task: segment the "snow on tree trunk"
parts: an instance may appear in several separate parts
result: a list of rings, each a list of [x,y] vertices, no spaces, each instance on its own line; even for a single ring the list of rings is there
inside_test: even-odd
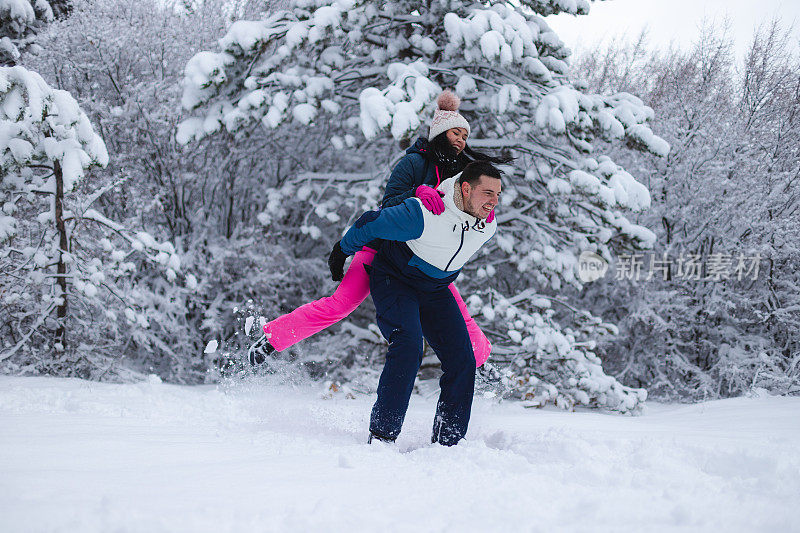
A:
[[[471,301],[481,323],[500,334],[493,340],[503,381],[511,393],[539,406],[551,401],[567,409],[579,403],[627,412],[637,412],[646,396],[645,391],[628,388],[604,373],[592,346],[615,327],[565,301],[584,285],[576,274],[580,253],[590,251],[611,263],[615,253],[653,248],[655,233],[630,221],[626,213],[637,213],[650,207],[649,190],[593,145],[596,139],[625,141],[630,147],[663,156],[670,150],[666,142],[652,133],[648,123],[654,112],[632,94],[588,94],[568,78],[568,52],[543,17],[560,11],[580,15],[589,12],[588,1],[538,0],[511,4],[450,1],[382,3],[350,0],[295,0],[261,21],[237,21],[219,42],[220,50],[199,52],[185,66],[183,105],[188,114],[179,126],[176,139],[184,145],[223,132],[301,128],[316,131],[331,125],[337,132],[330,139],[332,153],[345,150],[358,135],[377,141],[389,134],[396,140],[407,140],[417,133],[426,134],[436,97],[443,88],[454,87],[463,100],[461,111],[473,126],[469,146],[510,151],[518,158],[504,180],[505,203],[498,211],[499,233],[487,252],[464,276],[490,277],[487,291],[485,279]],[[358,187],[333,175],[326,184],[330,199],[316,206],[303,228],[313,237],[330,225],[329,214],[348,219],[355,212],[374,206],[383,177]],[[271,216],[282,213],[280,202],[295,202],[299,183],[270,191]],[[332,240],[338,238],[339,230],[328,232]],[[555,302],[557,310],[542,302]]]
[[[57,318],[58,322],[54,342],[57,351],[64,351],[67,346],[65,322],[68,312],[67,272],[64,254],[69,252],[66,226],[64,220],[63,208],[64,196],[64,187],[63,172],[59,161],[53,161],[53,174],[56,185],[54,201],[54,217],[59,243],[59,249],[57,255],[57,283],[60,290],[56,294],[61,298],[62,302],[57,308]]]

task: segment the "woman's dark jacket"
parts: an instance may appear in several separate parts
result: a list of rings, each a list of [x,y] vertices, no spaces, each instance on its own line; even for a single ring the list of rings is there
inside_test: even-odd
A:
[[[407,199],[415,196],[416,189],[421,185],[428,185],[435,188],[444,178],[439,172],[436,166],[428,161],[424,155],[428,146],[428,140],[421,136],[414,144],[406,150],[406,155],[398,163],[393,170],[387,183],[384,196],[381,203],[381,207],[389,207],[400,204]]]

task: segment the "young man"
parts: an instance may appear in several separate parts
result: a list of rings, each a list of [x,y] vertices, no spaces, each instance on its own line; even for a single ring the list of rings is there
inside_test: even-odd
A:
[[[496,221],[485,221],[497,204],[501,190],[501,173],[488,162],[477,161],[467,165],[461,174],[442,182],[439,188],[444,194],[445,213],[436,215],[424,208],[419,198],[409,198],[399,205],[363,214],[335,246],[331,256],[343,258],[354,254],[369,242],[377,238],[386,239],[370,268],[370,289],[376,309],[378,326],[389,344],[386,360],[378,385],[378,397],[371,414],[370,438],[393,442],[399,435],[422,357],[422,339],[424,335],[442,363],[441,391],[434,421],[432,441],[448,446],[456,444],[466,433],[470,415],[475,375],[475,358],[461,312],[448,286],[456,279],[462,267],[496,232]]]

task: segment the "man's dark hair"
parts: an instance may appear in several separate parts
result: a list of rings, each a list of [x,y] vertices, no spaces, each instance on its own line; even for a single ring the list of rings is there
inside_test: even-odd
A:
[[[492,178],[501,179],[502,172],[489,162],[487,161],[473,161],[466,166],[458,180],[458,186],[465,182],[469,183],[473,187],[477,185],[480,179],[480,176],[485,175]]]

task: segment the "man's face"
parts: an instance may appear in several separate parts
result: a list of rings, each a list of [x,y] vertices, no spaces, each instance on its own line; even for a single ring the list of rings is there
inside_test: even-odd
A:
[[[464,211],[471,215],[481,219],[485,219],[495,207],[499,200],[499,196],[501,192],[501,180],[485,175],[481,175],[478,183],[473,187],[469,183],[465,182],[461,184],[464,203]]]

